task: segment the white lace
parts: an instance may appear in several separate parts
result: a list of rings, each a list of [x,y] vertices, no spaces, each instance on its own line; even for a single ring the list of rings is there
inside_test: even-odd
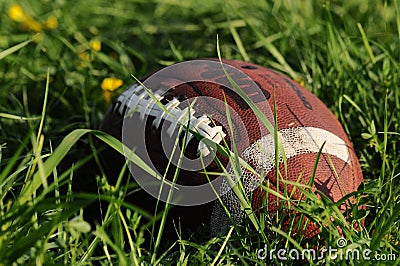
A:
[[[131,115],[135,112],[139,112],[141,120],[145,119],[145,115],[153,116],[155,118],[152,124],[157,129],[163,120],[169,121],[171,123],[167,131],[168,136],[171,138],[179,123],[185,131],[187,125],[190,130],[194,131],[201,135],[201,136],[219,144],[226,135],[223,131],[221,126],[210,126],[211,120],[205,115],[198,117],[194,116],[195,111],[192,106],[187,107],[183,110],[179,108],[180,101],[177,99],[173,99],[163,106],[168,112],[163,109],[156,103],[155,98],[158,102],[163,99],[161,90],[153,93],[154,99],[149,94],[141,85],[134,84],[120,95],[117,100],[121,103],[120,106],[116,106],[116,111],[122,115]],[[204,156],[210,155],[210,148],[204,142],[200,142],[197,151]],[[189,131],[188,136],[188,141],[194,137]]]

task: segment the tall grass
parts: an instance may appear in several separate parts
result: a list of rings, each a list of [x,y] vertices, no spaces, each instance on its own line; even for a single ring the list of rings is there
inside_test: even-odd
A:
[[[382,260],[358,261],[326,257],[316,261],[304,259],[303,263],[349,265],[362,264],[398,264],[400,235],[399,228],[400,202],[399,170],[400,106],[399,72],[400,48],[400,9],[397,1],[251,1],[146,1],[90,0],[77,3],[70,1],[17,1],[24,13],[21,20],[12,19],[8,9],[16,2],[5,0],[0,3],[0,114],[0,265],[26,264],[129,265],[151,264],[210,265],[296,264],[300,261],[284,261],[275,256],[261,260],[257,254],[260,249],[299,249],[337,247],[337,239],[344,237],[348,245],[341,250],[368,249],[377,254],[395,254],[398,261]],[[117,77],[127,84],[134,82],[130,74],[139,77],[165,66],[184,60],[217,56],[216,35],[219,35],[219,52],[222,57],[250,61],[280,71],[302,84],[323,100],[339,119],[353,143],[361,162],[365,182],[358,191],[336,203],[323,196],[310,193],[307,185],[296,187],[307,197],[306,201],[291,206],[320,226],[321,231],[312,241],[289,233],[305,227],[294,221],[286,231],[279,216],[262,215],[258,217],[250,213],[242,228],[232,227],[224,236],[207,239],[196,238],[182,239],[164,248],[160,237],[151,248],[145,245],[146,230],[167,214],[162,208],[155,216],[123,200],[134,184],[125,179],[127,168],[119,169],[120,175],[116,184],[110,184],[94,149],[94,142],[101,141],[122,153],[124,148],[119,141],[97,130],[109,103],[104,98],[101,83],[104,78]],[[108,202],[101,222],[91,224],[83,218],[90,204],[97,201]],[[75,193],[74,179],[97,179],[97,194]],[[346,213],[340,213],[338,206],[352,195],[356,199]],[[162,236],[162,229],[154,226],[153,237]],[[279,198],[291,204],[289,193]],[[40,29],[30,26],[33,20],[42,25]],[[133,152],[130,160],[141,163]],[[93,45],[94,41],[101,41],[100,50]],[[116,95],[123,90],[123,86],[111,93]],[[337,226],[343,229],[342,235],[337,230]],[[232,160],[239,160],[237,153]]]

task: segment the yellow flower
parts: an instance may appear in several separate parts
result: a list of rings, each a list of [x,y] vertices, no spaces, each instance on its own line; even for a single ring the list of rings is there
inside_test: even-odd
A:
[[[43,30],[43,28],[49,29],[53,29],[57,27],[58,25],[57,18],[53,16],[50,16],[45,23],[41,23],[37,21],[33,18],[26,14],[20,5],[16,4],[12,4],[9,8],[8,11],[8,15],[10,19],[16,22],[20,23],[23,29],[36,32],[39,32]]]
[[[22,26],[28,30],[36,32],[38,32],[42,31],[42,25],[40,23],[33,19],[29,17],[28,17],[23,21]]]
[[[101,44],[100,40],[96,39],[92,39],[90,42],[90,46],[92,50],[93,49],[95,51],[100,51],[101,49]]]
[[[57,28],[58,24],[58,21],[56,17],[55,16],[52,16],[48,17],[48,18],[44,24],[44,26],[48,29],[53,29]]]
[[[121,86],[122,86],[123,82],[122,80],[116,78],[110,77],[111,78],[106,78],[102,81],[101,86],[101,87],[103,91],[103,95],[106,102],[110,102],[112,98],[113,94],[113,92]]]
[[[103,90],[103,96],[105,100],[107,103],[111,102],[113,94],[113,92],[108,90]]]
[[[8,11],[8,15],[11,20],[18,22],[23,22],[27,17],[27,16],[20,5],[16,4],[12,4],[9,9]]]
[[[120,87],[123,83],[123,81],[119,79],[111,77],[112,78],[105,78],[102,82],[101,86],[102,90],[106,90],[113,91]]]

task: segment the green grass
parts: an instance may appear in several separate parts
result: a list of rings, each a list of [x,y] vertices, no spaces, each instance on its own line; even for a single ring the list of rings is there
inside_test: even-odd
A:
[[[22,0],[17,2],[33,20],[43,23],[50,17],[55,17],[59,24],[53,29],[45,28],[38,33],[9,18],[8,11],[13,1],[5,0],[0,3],[0,200],[0,265],[26,264],[129,265],[150,264],[209,265],[295,264],[296,262],[279,260],[276,256],[270,261],[257,259],[257,251],[265,245],[270,249],[289,248],[335,247],[339,234],[335,228],[340,225],[349,248],[369,249],[380,254],[396,253],[397,261],[370,261],[365,263],[381,265],[398,263],[400,255],[400,170],[400,76],[400,3],[396,1],[259,1],[178,1],[100,0],[74,1]],[[298,81],[324,101],[339,119],[352,141],[359,157],[366,183],[355,194],[357,201],[348,213],[342,214],[334,203],[323,197],[319,200],[305,188],[299,188],[310,199],[295,207],[302,213],[322,226],[318,237],[307,241],[298,235],[291,237],[282,228],[282,222],[267,216],[256,220],[248,219],[242,229],[233,228],[225,236],[202,240],[182,239],[170,247],[161,247],[159,241],[151,247],[145,247],[143,220],[153,216],[124,201],[124,196],[132,186],[123,176],[126,169],[121,169],[120,179],[115,186],[108,185],[106,176],[90,176],[89,162],[94,162],[101,169],[94,146],[95,141],[103,141],[118,150],[122,149],[121,143],[97,131],[108,104],[103,97],[101,86],[103,78],[114,77],[124,80],[124,85],[116,91],[115,96],[134,80],[131,75],[139,77],[173,63],[185,60],[217,56],[217,34],[221,57],[250,61],[279,71]],[[72,181],[81,178],[97,178],[102,199],[110,203],[103,216],[103,223],[93,226],[84,220],[85,207],[98,199],[98,195],[75,194]],[[325,258],[313,264],[356,265],[362,262]],[[101,40],[101,50],[93,49],[92,40]],[[359,221],[366,221],[359,231],[353,228]],[[262,233],[254,230],[254,223],[264,229]],[[301,225],[292,224],[291,230],[302,229]],[[155,229],[154,238],[160,232]],[[358,209],[362,204],[366,210]],[[284,201],[289,195],[282,195]],[[327,223],[332,216],[333,222]]]

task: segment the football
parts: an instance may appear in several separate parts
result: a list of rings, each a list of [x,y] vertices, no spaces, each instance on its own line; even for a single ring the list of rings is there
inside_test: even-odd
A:
[[[105,115],[100,129],[120,140],[154,170],[153,176],[108,147],[100,153],[110,183],[116,182],[122,165],[128,163],[131,176],[138,187],[127,194],[126,200],[152,213],[156,210],[160,211],[166,202],[171,203],[165,234],[168,238],[176,234],[177,228],[196,230],[201,224],[210,229],[210,234],[215,235],[225,231],[233,222],[240,226],[246,217],[239,199],[232,188],[239,180],[255,214],[265,214],[276,215],[280,199],[272,193],[267,193],[265,186],[282,195],[286,190],[294,202],[306,198],[296,184],[311,185],[313,191],[320,191],[335,202],[357,189],[363,180],[360,164],[350,141],[338,120],[325,104],[309,91],[287,77],[272,70],[251,63],[233,60],[205,59],[184,62],[168,67],[169,71],[160,71],[137,83],[130,85],[114,102]],[[313,237],[320,230],[316,224],[309,223],[304,233],[305,238]],[[212,142],[238,154],[244,163],[237,167],[233,158]],[[347,207],[345,203],[340,208],[344,211]],[[229,219],[226,209],[231,213]]]

